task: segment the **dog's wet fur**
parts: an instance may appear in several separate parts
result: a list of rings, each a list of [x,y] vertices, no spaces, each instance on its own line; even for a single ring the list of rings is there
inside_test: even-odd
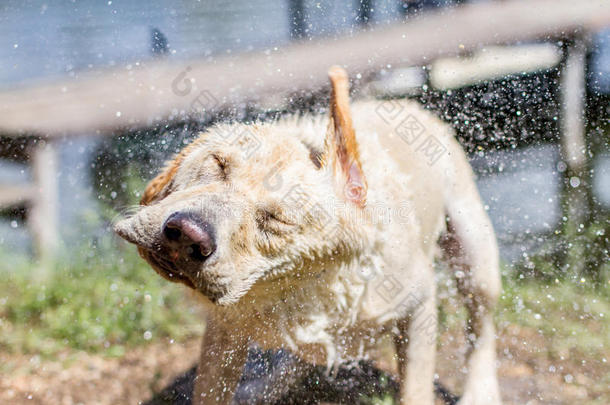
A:
[[[194,404],[226,404],[237,401],[236,392],[250,345],[256,344],[264,350],[286,350],[300,359],[275,382],[266,396],[271,403],[307,373],[307,364],[319,365],[329,372],[344,364],[375,359],[380,338],[389,334],[395,343],[400,403],[426,405],[433,404],[437,316],[434,261],[439,258],[450,265],[469,313],[467,375],[460,405],[493,405],[501,403],[495,368],[495,334],[492,315],[501,288],[495,235],[474,183],[472,170],[451,129],[411,101],[362,101],[350,106],[348,74],[339,66],[329,70],[331,85],[329,116],[285,117],[269,123],[219,125],[205,132],[180,152],[146,188],[139,211],[115,224],[116,233],[138,246],[139,253],[163,277],[186,285],[201,295],[208,315],[194,392]]]

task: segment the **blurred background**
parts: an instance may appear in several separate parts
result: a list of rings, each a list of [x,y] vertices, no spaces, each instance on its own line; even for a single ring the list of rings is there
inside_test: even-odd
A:
[[[475,169],[479,189],[499,237],[505,289],[497,316],[502,393],[506,403],[608,403],[610,399],[610,313],[610,242],[610,4],[603,0],[572,1],[330,0],[181,1],[5,0],[0,3],[0,403],[110,403],[147,401],[190,366],[204,322],[198,306],[179,286],[167,284],[141,262],[134,250],[111,235],[112,220],[138,203],[141,191],[165,161],[208,126],[223,120],[267,120],[292,112],[325,112],[327,103],[326,70],[332,64],[344,64],[353,80],[353,98],[413,98],[453,126]],[[439,364],[451,370],[464,359],[458,331],[464,316],[454,298],[455,285],[441,273],[443,332],[439,340]],[[447,373],[440,378],[459,394],[462,375]],[[391,394],[365,394],[358,400],[391,404]]]

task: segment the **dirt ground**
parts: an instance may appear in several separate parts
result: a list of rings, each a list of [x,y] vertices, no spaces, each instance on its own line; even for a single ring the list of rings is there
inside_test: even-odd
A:
[[[0,352],[0,404],[138,404],[150,399],[153,393],[158,392],[195,363],[199,349],[198,338],[181,343],[161,342],[132,350],[120,358],[111,358],[79,352],[63,352],[53,360],[44,360],[35,355],[10,355]],[[610,389],[608,385],[610,371],[605,358],[597,359],[576,358],[568,353],[557,358],[550,358],[544,339],[534,331],[511,325],[501,329],[498,343],[499,371],[502,394],[506,405],[567,404],[610,404]],[[459,392],[463,365],[463,335],[447,332],[441,338],[441,350],[439,354],[439,379],[454,392]]]

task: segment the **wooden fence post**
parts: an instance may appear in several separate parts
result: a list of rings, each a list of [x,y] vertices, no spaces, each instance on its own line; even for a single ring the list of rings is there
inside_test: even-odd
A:
[[[373,9],[372,4],[372,0],[359,0],[359,3],[357,15],[357,22],[361,25],[365,26],[369,24],[372,17],[372,13]]]
[[[589,218],[589,202],[591,187],[588,171],[588,152],[585,133],[586,81],[586,39],[579,36],[567,41],[564,45],[564,58],[561,73],[560,89],[561,93],[561,139],[560,144],[561,156],[564,165],[563,170],[562,212],[564,223],[564,236],[568,242],[566,260],[569,272],[573,275],[581,275],[584,269],[585,257],[585,244],[581,237]]]
[[[42,268],[47,268],[53,260],[58,246],[59,235],[58,230],[58,206],[57,155],[56,146],[52,140],[40,140],[31,148],[30,161],[35,191],[31,203],[28,221],[32,234],[34,251],[40,260]]]
[[[304,0],[288,0],[289,6],[289,22],[290,32],[291,38],[296,39],[300,39],[306,37],[305,14],[305,9]]]

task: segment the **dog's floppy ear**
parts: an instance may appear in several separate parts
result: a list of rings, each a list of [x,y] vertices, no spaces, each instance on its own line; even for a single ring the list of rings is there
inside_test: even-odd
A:
[[[200,136],[183,149],[170,161],[166,165],[162,171],[153,179],[149,182],[140,201],[140,205],[148,205],[154,201],[162,199],[170,192],[173,179],[184,158],[194,149],[202,143],[205,137],[204,132]]]
[[[201,133],[197,139],[196,139],[178,153],[172,160],[167,163],[161,172],[153,179],[149,182],[140,201],[140,205],[148,205],[153,202],[162,199],[167,196],[171,190],[172,181],[185,157],[204,142],[206,133]]]
[[[156,200],[164,198],[169,192],[172,180],[179,166],[181,159],[175,158],[153,179],[147,184],[143,195],[140,201],[140,205],[148,205]]]
[[[325,148],[322,165],[332,170],[336,181],[336,185],[341,188],[341,191],[346,199],[360,207],[364,207],[366,203],[367,183],[361,165],[355,133],[353,128],[349,104],[349,83],[348,76],[345,70],[338,66],[332,66],[328,72],[331,84],[330,119],[325,142]]]

